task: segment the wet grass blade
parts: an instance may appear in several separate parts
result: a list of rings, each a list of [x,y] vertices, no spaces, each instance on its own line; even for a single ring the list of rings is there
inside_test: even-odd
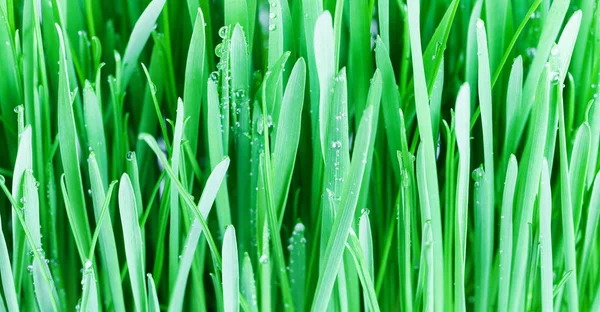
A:
[[[335,219],[328,244],[327,252],[324,258],[325,262],[325,270],[319,278],[312,306],[312,311],[317,311],[326,307],[330,299],[333,286],[337,272],[342,262],[342,257],[345,243],[348,237],[358,198],[360,187],[363,182],[364,169],[366,161],[366,154],[369,142],[372,138],[371,122],[372,108],[368,108],[363,114],[356,141],[358,144],[354,149],[353,155],[348,176],[344,183],[341,195],[341,200],[339,204],[339,212]]]

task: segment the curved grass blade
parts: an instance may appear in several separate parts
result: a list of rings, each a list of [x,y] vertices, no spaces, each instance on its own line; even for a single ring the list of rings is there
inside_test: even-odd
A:
[[[22,188],[25,172],[33,169],[32,130],[28,125],[24,130],[20,132],[19,144],[17,152],[17,157],[14,165],[12,185],[12,196],[20,200],[23,196]],[[12,218],[13,236],[13,258],[12,262],[13,268],[15,290],[20,294],[25,270],[25,258],[26,252],[25,241],[25,237],[22,226],[21,226],[16,212],[13,208]],[[14,206],[15,209],[22,208],[19,206]]]
[[[591,139],[589,124],[585,123],[579,127],[577,132],[571,153],[571,157],[569,167],[569,182],[571,189],[574,227],[576,234],[579,230],[579,227],[582,211],[583,202],[586,189],[586,181],[587,167],[589,159]]]
[[[132,31],[124,54],[122,66],[123,75],[121,82],[121,88],[119,91],[124,92],[128,85],[132,75],[138,69],[137,64],[138,59],[147,41],[155,27],[158,18],[162,10],[166,0],[152,0],[148,5],[137,21]]]
[[[70,202],[67,206],[69,220],[82,264],[85,262],[88,250],[90,250],[90,246],[91,234],[89,226],[85,200],[83,192],[83,186],[81,174],[79,166],[79,160],[77,148],[78,144],[78,139],[72,105],[73,101],[73,97],[70,90],[65,44],[60,26],[56,25],[60,46],[60,64],[58,98],[58,139],[61,155],[61,159],[65,174],[63,175],[64,179],[65,190],[68,195],[65,200]]]
[[[304,100],[306,75],[306,66],[304,61],[301,57],[294,66],[286,87],[279,116],[279,122],[280,128],[284,131],[279,131],[274,141],[272,162],[273,171],[278,173],[274,177],[274,195],[276,208],[282,217],[284,210],[295,164],[297,150],[300,138],[302,108]]]
[[[117,310],[125,310],[125,304],[122,286],[120,276],[111,272],[118,272],[120,269],[117,248],[110,213],[104,216],[105,220],[99,225],[101,218],[104,204],[107,198],[105,187],[103,183],[98,163],[94,152],[92,152],[88,158],[88,163],[92,200],[95,218],[97,226],[101,226],[99,235],[100,241],[100,257],[102,264],[101,269],[101,273],[105,276],[108,283],[110,292],[110,296],[113,306]],[[104,294],[104,296],[108,296],[109,294]]]
[[[183,303],[183,297],[185,294],[185,289],[189,273],[197,247],[198,241],[203,230],[203,227],[196,217],[190,228],[179,264],[177,275],[170,298],[168,311],[181,311]],[[207,218],[223,181],[230,162],[228,158],[224,158],[213,170],[207,181],[197,206],[197,208],[203,219]]]

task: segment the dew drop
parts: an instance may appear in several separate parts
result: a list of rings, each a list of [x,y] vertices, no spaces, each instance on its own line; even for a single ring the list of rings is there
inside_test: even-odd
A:
[[[221,38],[223,38],[223,39],[227,37],[228,31],[228,26],[224,26],[220,28],[218,33]]]

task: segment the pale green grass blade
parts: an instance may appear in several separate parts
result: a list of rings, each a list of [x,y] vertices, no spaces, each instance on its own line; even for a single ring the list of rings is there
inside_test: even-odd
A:
[[[336,274],[342,262],[342,257],[345,243],[349,234],[350,228],[356,207],[360,187],[363,182],[364,169],[366,161],[366,154],[369,142],[372,138],[372,108],[368,108],[363,115],[356,140],[357,144],[354,149],[348,177],[345,181],[341,195],[341,200],[339,204],[339,212],[336,217],[331,236],[328,244],[327,253],[324,259],[326,264],[324,273],[320,276],[312,306],[312,311],[317,311],[326,307],[330,299]]]
[[[560,29],[570,2],[570,0],[558,0],[553,2],[547,17],[536,49],[536,53],[524,84],[523,101],[523,112],[516,121],[516,125],[518,134],[522,133],[525,127],[527,119],[535,102],[534,99],[540,78],[543,79],[543,71],[553,45]],[[517,145],[519,140],[513,140],[511,144]]]
[[[361,248],[361,244],[359,239],[351,228],[346,247],[350,252],[352,256],[362,285],[365,298],[365,311],[380,311],[376,296],[371,273],[369,267],[368,260],[364,258],[364,252]]]
[[[471,110],[474,111],[475,107],[477,91],[478,72],[477,70],[478,66],[477,43],[477,32],[476,23],[480,18],[482,6],[482,0],[477,0],[474,5],[469,20],[467,36],[466,62],[465,67],[465,79],[471,88]]]
[[[415,78],[415,102],[418,127],[422,144],[421,148],[424,156],[426,171],[426,181],[431,209],[432,237],[433,243],[437,248],[433,249],[433,273],[437,278],[435,285],[435,294],[436,310],[440,310],[444,305],[444,298],[443,289],[444,285],[443,276],[443,261],[442,231],[440,211],[440,204],[435,155],[434,141],[431,124],[431,115],[429,109],[429,103],[426,79],[421,51],[420,29],[419,22],[419,3],[415,0],[408,0],[408,15],[413,67]]]
[[[541,254],[540,258],[541,280],[541,291],[542,311],[553,311],[553,277],[552,254],[552,236],[551,227],[552,205],[552,200],[550,178],[549,174],[548,163],[544,159],[543,167],[541,175],[539,203],[540,211],[539,223],[540,229],[540,246],[539,246]]]
[[[498,312],[506,312],[508,308],[511,280],[511,270],[513,250],[513,208],[515,190],[518,174],[518,165],[516,157],[511,154],[507,168],[503,192],[501,217],[499,249],[500,255],[499,281],[498,298]]]
[[[574,311],[579,311],[579,306],[577,284],[575,244],[575,231],[574,226],[572,192],[570,181],[569,168],[567,154],[567,147],[565,123],[565,118],[562,94],[560,95],[561,87],[556,88],[558,103],[559,130],[560,180],[560,198],[562,218],[564,253],[564,271],[573,271],[566,285],[566,293],[569,310]]]
[[[296,63],[289,78],[285,91],[279,116],[279,127],[284,131],[280,131],[274,140],[272,161],[273,171],[278,173],[274,177],[274,194],[277,211],[282,215],[285,210],[285,206],[295,164],[297,150],[300,138],[301,122],[301,117],[303,106],[305,90],[306,74],[306,66],[304,61],[301,57]]]
[[[464,83],[461,87],[458,94],[456,102],[456,121],[455,128],[456,138],[459,156],[459,164],[456,190],[456,212],[455,243],[455,307],[457,311],[466,311],[465,284],[465,269],[468,219],[469,188],[470,180],[470,164],[471,158],[470,137],[470,88],[468,83]]]
[[[179,194],[175,186],[175,182],[171,180],[169,192],[169,265],[169,288],[172,289],[176,279],[180,252],[180,227],[182,222],[180,219]],[[181,158],[181,146],[183,131],[184,106],[183,102],[179,98],[177,107],[173,138],[173,146],[170,163],[174,173],[175,173],[175,180],[179,179],[180,164]]]
[[[316,20],[314,35],[314,48],[315,61],[318,74],[319,88],[319,107],[318,111],[320,147],[325,159],[325,152],[328,146],[326,139],[327,137],[328,121],[330,117],[330,108],[332,99],[332,95],[330,91],[334,86],[334,76],[336,71],[334,67],[335,62],[333,50],[334,37],[331,14],[327,10]]]
[[[88,150],[96,155],[100,176],[101,176],[103,185],[108,185],[108,168],[107,149],[104,126],[102,118],[97,117],[102,115],[101,104],[95,92],[90,83],[86,81],[83,93],[85,126],[89,143]]]
[[[29,126],[19,133],[19,144],[17,152],[17,158],[14,165],[12,185],[12,196],[20,200],[23,197],[22,188],[24,176],[27,170],[32,170],[33,163],[32,144],[32,128]],[[12,218],[13,236],[12,234],[13,246],[12,260],[15,289],[19,295],[21,292],[22,284],[25,268],[26,254],[25,237],[22,226],[20,225],[17,213],[13,209]],[[14,206],[13,208],[22,208],[19,206]]]
[[[145,259],[140,228],[138,222],[138,218],[133,188],[130,180],[127,174],[123,174],[120,181],[119,192],[119,210],[122,223],[125,251],[130,278],[134,302],[134,306],[137,311],[145,311],[147,306],[147,297],[145,279]]]
[[[376,129],[378,125],[380,108],[383,86],[381,72],[377,68],[371,80],[369,92],[367,98],[367,107],[373,107],[372,126],[373,127],[372,131],[376,134]],[[371,173],[373,166],[373,152],[375,147],[376,135],[372,141],[371,140],[368,152],[367,163],[365,169],[365,181],[370,181]],[[361,186],[359,200],[356,207],[366,207],[369,195],[370,183],[364,183]]]
[[[198,143],[197,137],[199,132],[201,104],[203,100],[207,69],[205,67],[206,50],[205,23],[202,11],[198,9],[195,20],[186,63],[185,72],[185,79],[183,101],[184,99],[184,118],[190,118],[186,124],[185,133],[185,138],[190,141],[190,146],[193,153],[196,152]]]
[[[582,11],[578,9],[571,17],[563,29],[562,33],[558,41],[557,45],[559,50],[559,54],[561,59],[560,69],[561,81],[565,82],[564,81],[567,74],[573,53],[574,48],[576,43],[577,35],[579,31],[581,23],[582,17]]]
[[[230,225],[225,231],[223,242],[223,248],[222,252],[223,260],[223,269],[222,274],[223,288],[224,310],[226,312],[235,312],[239,311],[239,267],[235,233],[234,227]]]
[[[198,241],[203,230],[201,222],[196,218],[190,227],[190,229],[185,244],[180,261],[176,280],[171,295],[169,303],[169,311],[181,311],[183,303],[188,276],[197,247]],[[223,181],[230,162],[228,157],[219,163],[214,169],[208,179],[197,206],[198,211],[200,211],[203,219],[207,218]]]
[[[65,174],[63,175],[66,188],[65,190],[68,195],[69,208],[68,209],[69,220],[78,251],[82,264],[86,259],[87,252],[90,248],[91,235],[88,220],[84,195],[77,148],[78,144],[78,138],[75,123],[72,104],[73,102],[69,81],[66,53],[63,32],[60,27],[56,24],[56,30],[58,34],[60,45],[60,62],[58,100],[58,138],[62,162]]]
[[[295,311],[305,311],[305,292],[306,274],[307,270],[306,265],[307,260],[306,257],[307,241],[304,234],[305,230],[303,223],[298,222],[295,226],[290,239],[290,244],[287,248],[290,250],[289,267],[289,271],[291,287],[291,291],[295,296],[294,305]]]
[[[216,83],[209,78],[208,83],[207,132],[209,151],[209,157],[212,170],[223,160],[224,156],[222,136],[223,126],[221,123],[221,119],[219,116],[219,103]],[[216,210],[219,223],[220,232],[223,233],[227,225],[231,224],[231,216],[227,183],[222,183],[216,199]]]
[[[549,94],[549,86],[550,82],[549,73],[549,66],[547,65],[542,73],[537,90],[536,101],[530,122],[531,132],[527,145],[525,155],[521,162],[521,168],[517,183],[517,189],[515,197],[517,199],[515,207],[520,207],[521,215],[516,217],[516,223],[517,229],[514,253],[512,277],[511,278],[511,291],[509,303],[509,311],[513,311],[519,307],[523,307],[524,299],[525,281],[527,258],[529,251],[530,232],[529,223],[531,223],[536,193],[539,188],[539,182],[543,158],[544,146],[541,142],[545,142],[548,128]]]
[[[94,269],[90,260],[88,260],[84,263],[82,284],[83,286],[82,296],[80,306],[80,311],[99,311],[100,309],[97,293],[97,283],[94,272]]]
[[[328,113],[333,116],[326,121],[327,125],[325,140],[327,144],[324,150],[323,193],[321,213],[320,261],[324,261],[328,244],[332,231],[332,227],[335,221],[335,215],[339,212],[338,208],[343,185],[343,181],[347,178],[350,162],[349,155],[348,120],[347,93],[348,95],[346,72],[344,67],[334,81],[333,99]],[[339,281],[346,277],[341,275],[343,270],[340,269],[338,284],[338,289],[342,288]],[[344,292],[338,292],[341,303],[346,304],[343,298]],[[323,273],[325,262],[320,262],[320,272]]]
[[[521,56],[518,56],[514,61],[511,70],[508,83],[506,106],[506,118],[505,139],[507,142],[516,136],[517,134],[515,127],[515,121],[519,118],[518,115],[522,106],[523,78],[523,60]],[[505,144],[504,147],[505,158],[508,159],[508,154],[515,151],[507,150],[509,144]]]
[[[24,217],[23,212],[22,205],[18,204],[14,197],[11,194],[4,182],[3,176],[0,185],[0,186],[12,205],[20,224],[23,229],[28,245],[29,249],[33,254],[34,262],[40,264],[31,268],[36,271],[34,283],[39,283],[40,295],[45,297],[40,298],[44,304],[44,308],[51,311],[59,311],[60,303],[58,300],[58,296],[55,292],[49,293],[56,288],[48,267],[42,248],[38,248],[39,244],[36,243],[32,234],[29,229]],[[29,189],[34,189],[35,187],[33,176],[32,178],[31,176]],[[28,196],[36,196],[34,192],[30,192]],[[11,288],[5,291],[10,296]],[[24,199],[22,204],[27,203],[27,199]],[[35,204],[32,199],[30,203]],[[31,211],[35,209],[27,209]]]
[[[483,20],[478,20],[476,24],[477,30],[478,54],[478,89],[481,112],[481,119],[483,140],[484,168],[485,173],[481,188],[485,196],[482,197],[481,210],[481,216],[477,216],[477,210],[475,210],[475,232],[476,241],[475,252],[480,259],[475,267],[476,298],[475,309],[479,311],[484,311],[489,309],[489,288],[487,284],[490,280],[491,268],[493,259],[494,235],[494,193],[495,189],[494,184],[494,158],[493,121],[492,94],[490,76],[490,63],[488,53],[486,31]]]
[[[588,124],[584,123],[579,128],[577,132],[571,153],[569,168],[569,182],[571,189],[571,193],[573,213],[573,217],[575,233],[579,232],[579,226],[581,218],[583,202],[586,189],[585,183],[590,151],[590,143],[591,139],[590,134],[590,128]]]
[[[148,312],[160,312],[160,307],[159,303],[158,296],[155,284],[151,274],[149,273],[147,274],[148,296]]]
[[[37,252],[41,254],[42,259],[33,258],[33,263],[28,267],[32,269],[35,293],[38,305],[42,311],[55,311],[60,307],[58,295],[50,273],[48,265],[44,258],[41,239],[39,201],[35,178],[31,169],[27,169],[23,175],[23,186],[22,184],[23,196],[21,200],[23,204],[23,212],[26,226],[32,241],[35,245],[28,248],[29,250],[33,247],[37,249]]]
[[[99,236],[100,242],[100,258],[102,262],[101,273],[106,276],[109,287],[111,300],[114,308],[117,310],[125,310],[125,305],[123,291],[120,278],[118,275],[110,272],[118,272],[120,269],[118,255],[111,218],[109,214],[104,215],[105,219],[100,226],[100,232]],[[92,200],[95,218],[97,224],[99,223],[102,214],[103,206],[107,197],[104,184],[103,183],[98,163],[94,152],[92,152],[88,158],[88,163]],[[110,294],[104,294],[105,297]]]
[[[125,91],[134,72],[138,70],[138,59],[147,41],[155,27],[158,18],[165,4],[166,0],[152,0],[148,5],[137,21],[132,31],[124,54],[122,66],[123,75],[122,78],[120,91]]]
[[[257,295],[255,278],[254,274],[251,260],[249,255],[245,252],[244,256],[241,274],[241,293],[242,295],[248,303],[250,312],[258,312],[257,301]]]
[[[377,301],[376,297],[373,297],[371,293],[374,293],[373,282],[375,276],[374,270],[373,247],[373,241],[368,211],[364,211],[359,219],[359,240],[363,255],[364,263],[360,266],[357,265],[357,271],[364,273],[365,270],[371,280],[371,290],[364,286],[363,287],[364,291],[363,295],[365,304],[365,309],[370,311],[372,306],[377,305]],[[366,302],[370,302],[370,305],[367,306]]]
[[[162,152],[155,139],[151,136],[145,133],[139,134],[139,139],[145,141],[155,154],[169,177],[174,181],[182,199],[188,209],[191,209],[197,220],[199,220],[202,227],[205,232],[205,237],[209,246],[212,257],[217,264],[221,263],[220,254],[211,233],[210,232],[201,211],[193,202],[192,197],[180,181],[175,178],[175,174],[169,164],[165,156]],[[221,161],[230,160],[227,157]]]

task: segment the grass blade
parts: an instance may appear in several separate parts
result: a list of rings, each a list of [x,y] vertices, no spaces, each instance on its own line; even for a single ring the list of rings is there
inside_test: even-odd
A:
[[[145,279],[145,261],[141,232],[138,222],[138,218],[133,188],[129,177],[126,173],[121,176],[119,191],[119,210],[122,223],[125,251],[133,295],[134,302],[134,306],[137,311],[145,311],[147,306],[147,297]]]
[[[225,312],[234,312],[239,311],[239,270],[238,257],[235,234],[235,229],[231,226],[227,226],[223,240],[223,249],[222,253],[223,257],[223,272],[222,270],[224,309]]]
[[[325,257],[325,272],[320,276],[312,306],[312,311],[317,311],[326,307],[330,299],[331,293],[337,272],[342,262],[343,249],[349,233],[358,198],[360,187],[363,182],[364,169],[366,161],[366,154],[369,142],[372,138],[371,123],[372,108],[368,108],[363,114],[356,141],[358,145],[355,146],[348,176],[344,183],[341,195],[341,200],[339,204],[339,212],[336,217],[328,244],[327,253]]]
[[[553,311],[553,286],[552,245],[551,221],[552,209],[552,198],[548,164],[544,159],[540,185],[540,198],[539,202],[540,212],[539,222],[540,230],[540,242],[541,258],[540,262],[541,276],[541,288],[542,310],[547,311]]]
[[[148,5],[137,21],[131,33],[123,58],[123,72],[121,90],[119,91],[123,91],[126,89],[133,74],[138,69],[137,62],[140,55],[147,41],[155,27],[155,24],[162,10],[166,0],[152,0]]]

